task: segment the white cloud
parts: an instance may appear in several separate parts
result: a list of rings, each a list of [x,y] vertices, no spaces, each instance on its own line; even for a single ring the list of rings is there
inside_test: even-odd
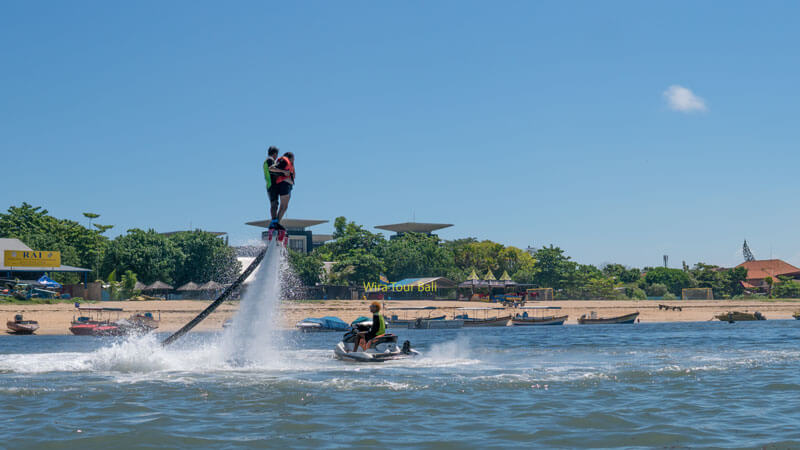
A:
[[[695,95],[690,89],[677,85],[673,85],[668,87],[666,91],[663,94],[670,109],[681,112],[688,113],[700,111],[707,111],[707,107],[704,99]]]

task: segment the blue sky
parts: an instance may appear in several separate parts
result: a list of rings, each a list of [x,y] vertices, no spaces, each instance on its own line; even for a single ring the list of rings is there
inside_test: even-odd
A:
[[[288,217],[331,219],[341,215],[369,226],[410,220],[454,223],[439,234],[446,239],[471,236],[523,247],[556,244],[580,262],[656,266],[665,252],[676,267],[681,260],[729,265],[739,263],[742,239],[747,238],[757,258],[777,257],[800,265],[797,207],[799,60],[798,3],[789,2],[384,2],[19,2],[1,4],[0,137],[3,171],[0,209],[26,201],[46,208],[56,216],[82,220],[81,211],[101,213],[100,223],[115,224],[114,234],[136,227],[167,231],[191,227],[229,232],[234,244],[257,238],[260,231],[243,223],[265,217],[267,208],[261,166],[268,144],[295,152],[298,175]],[[313,228],[330,233],[330,224]]]

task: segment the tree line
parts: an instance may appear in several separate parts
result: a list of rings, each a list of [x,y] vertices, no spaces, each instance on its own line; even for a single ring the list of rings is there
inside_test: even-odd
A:
[[[0,213],[0,237],[19,239],[34,250],[49,250],[61,252],[62,264],[86,268],[92,271],[89,275],[89,280],[122,281],[123,286],[140,281],[146,284],[159,280],[177,286],[193,281],[199,283],[214,281],[227,284],[235,279],[241,267],[234,251],[225,241],[209,233],[198,230],[177,233],[167,236],[151,230],[130,229],[124,234],[111,239],[104,234],[114,226],[91,223],[101,216],[95,213],[83,213],[90,223],[89,227],[72,220],[54,218],[46,209],[23,202],[20,206],[10,206],[6,213]],[[82,276],[72,273],[53,273],[52,278],[64,284],[80,283]]]
[[[748,276],[745,268],[726,269],[702,263],[680,269],[657,267],[631,268],[616,263],[599,267],[574,261],[561,248],[552,245],[534,249],[524,250],[487,240],[479,241],[473,238],[442,240],[436,236],[416,233],[409,233],[388,240],[380,233],[373,233],[344,217],[335,219],[333,239],[307,254],[290,252],[290,262],[296,275],[306,285],[323,284],[361,286],[365,283],[374,283],[382,273],[392,280],[414,277],[430,277],[441,276],[463,282],[474,269],[481,278],[490,270],[497,276],[505,271],[518,283],[553,288],[556,298],[585,299],[643,299],[647,297],[680,298],[683,288],[711,288],[715,298],[730,298],[744,293],[741,283]],[[329,271],[323,271],[323,261],[335,262]]]

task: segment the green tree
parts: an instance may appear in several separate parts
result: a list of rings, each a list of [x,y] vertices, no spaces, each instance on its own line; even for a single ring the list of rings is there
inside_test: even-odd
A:
[[[669,292],[668,288],[665,284],[659,283],[653,283],[646,286],[645,291],[648,296],[655,297],[662,297]]]
[[[289,250],[289,262],[293,272],[305,286],[313,286],[320,282],[323,270],[323,262],[315,252],[307,254]]]
[[[647,272],[645,278],[646,284],[653,284],[655,283],[664,284],[670,292],[677,296],[680,296],[682,289],[692,287],[690,278],[688,273],[681,270],[662,267],[657,267]]]
[[[551,287],[557,290],[569,286],[576,277],[577,264],[564,254],[564,251],[558,247],[551,245],[548,247],[543,247],[535,251],[533,257],[536,261],[536,265],[539,270],[534,280],[535,283],[542,287]]]
[[[176,285],[181,285],[191,281],[198,283],[204,283],[212,280],[223,284],[233,282],[238,276],[241,266],[236,257],[235,250],[227,246],[224,240],[210,233],[199,230],[180,232],[170,235],[168,239],[184,257],[178,260],[174,271],[173,280]]]
[[[74,221],[61,219],[50,216],[46,209],[23,202],[20,206],[12,206],[8,208],[7,213],[0,213],[0,237],[19,239],[34,250],[49,250],[61,252],[62,264],[88,268],[93,270],[92,279],[100,278],[98,268],[109,239],[102,235],[105,230],[91,230]],[[74,274],[59,273],[53,274],[53,278],[62,283],[75,283],[79,281],[79,277]]]
[[[364,249],[356,249],[349,252],[332,266],[331,281],[333,284],[361,286],[365,283],[375,283],[384,269],[382,261],[376,256],[366,252]]]
[[[130,270],[137,274],[145,284],[158,280],[173,284],[175,278],[175,270],[184,264],[185,256],[177,245],[167,237],[152,230],[145,231],[138,229],[130,229],[127,234],[118,237],[111,241],[104,256],[101,271],[106,274],[114,270],[123,271]]]
[[[139,293],[135,288],[136,284],[138,280],[136,274],[130,270],[126,270],[121,279],[121,288],[124,298],[130,298]]]
[[[800,298],[800,283],[796,282],[792,280],[786,280],[781,282],[774,285],[773,296],[777,298],[790,298],[795,299]]]
[[[382,256],[387,275],[392,281],[412,277],[447,276],[454,272],[455,266],[452,254],[447,247],[441,245],[438,237],[417,233],[408,233],[391,240],[385,245]]]

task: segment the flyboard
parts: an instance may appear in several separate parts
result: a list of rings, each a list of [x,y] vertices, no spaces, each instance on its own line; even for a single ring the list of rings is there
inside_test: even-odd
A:
[[[265,247],[237,279],[223,291],[221,295],[193,319],[162,342],[162,346],[166,346],[171,344],[194,328],[222,304],[254,271],[262,261],[269,250],[273,247],[280,246],[280,250],[286,247],[287,240],[286,230],[280,230],[270,229],[269,234],[268,243]]]

